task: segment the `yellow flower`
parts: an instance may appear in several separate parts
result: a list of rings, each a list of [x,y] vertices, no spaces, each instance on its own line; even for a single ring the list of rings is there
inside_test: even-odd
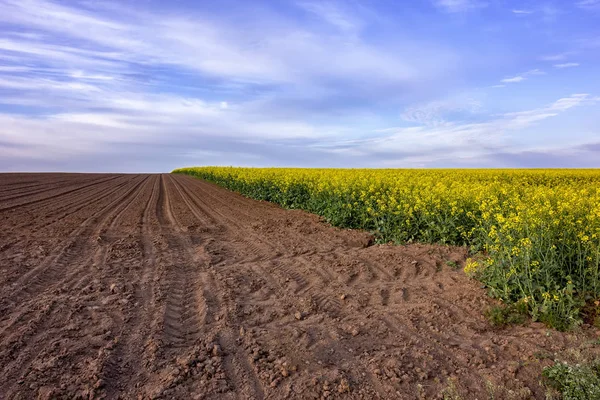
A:
[[[547,300],[550,299],[551,296],[550,293],[546,292],[545,291],[542,295],[543,298]]]
[[[468,275],[472,277],[476,276],[478,274],[484,269],[484,265],[481,263],[471,258],[468,258],[465,263],[464,272]]]

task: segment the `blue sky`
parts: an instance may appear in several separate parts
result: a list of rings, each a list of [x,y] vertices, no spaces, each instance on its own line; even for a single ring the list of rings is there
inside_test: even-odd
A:
[[[389,0],[303,1],[82,1],[0,0],[0,171],[168,171],[179,166],[202,165],[354,167],[600,167],[600,0],[546,1],[472,0],[418,0],[402,2]]]

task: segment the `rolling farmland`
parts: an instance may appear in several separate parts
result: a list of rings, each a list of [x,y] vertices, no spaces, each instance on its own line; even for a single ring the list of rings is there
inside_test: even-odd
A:
[[[402,246],[373,244],[372,237],[363,231],[334,228],[312,214],[250,199],[210,183],[184,175],[52,174],[1,174],[0,185],[0,398],[213,398],[217,399],[310,398],[440,398],[456,393],[485,400],[493,389],[495,398],[544,399],[547,389],[539,382],[542,369],[562,354],[580,348],[593,355],[598,349],[589,345],[593,331],[561,333],[536,322],[499,329],[491,326],[483,313],[497,302],[487,295],[488,290],[462,271],[468,259],[467,248],[414,243]]]

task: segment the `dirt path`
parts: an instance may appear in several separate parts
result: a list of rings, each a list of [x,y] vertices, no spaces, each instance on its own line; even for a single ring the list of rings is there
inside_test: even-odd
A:
[[[481,315],[491,302],[477,284],[447,265],[446,261],[464,262],[465,250],[438,246],[370,246],[367,234],[330,228],[314,216],[247,199],[207,183],[183,176],[153,175],[7,174],[0,176],[0,399],[64,398],[200,398],[230,399],[331,398],[438,398],[451,381],[466,399],[507,398],[544,398],[544,388],[539,385],[539,373],[553,353],[582,347],[590,336],[558,333],[536,324],[497,331]]]

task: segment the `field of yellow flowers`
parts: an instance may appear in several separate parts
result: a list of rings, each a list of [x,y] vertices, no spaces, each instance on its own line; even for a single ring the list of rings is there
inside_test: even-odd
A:
[[[406,243],[415,241],[469,246],[474,256],[465,264],[465,272],[484,283],[494,297],[525,310],[534,318],[560,329],[567,329],[586,319],[600,325],[600,281],[600,170],[437,170],[363,169],[314,169],[197,167],[177,169],[173,172],[192,175],[218,184],[252,198],[274,202],[286,207],[303,209],[321,215],[336,226],[369,230],[382,242]]]

